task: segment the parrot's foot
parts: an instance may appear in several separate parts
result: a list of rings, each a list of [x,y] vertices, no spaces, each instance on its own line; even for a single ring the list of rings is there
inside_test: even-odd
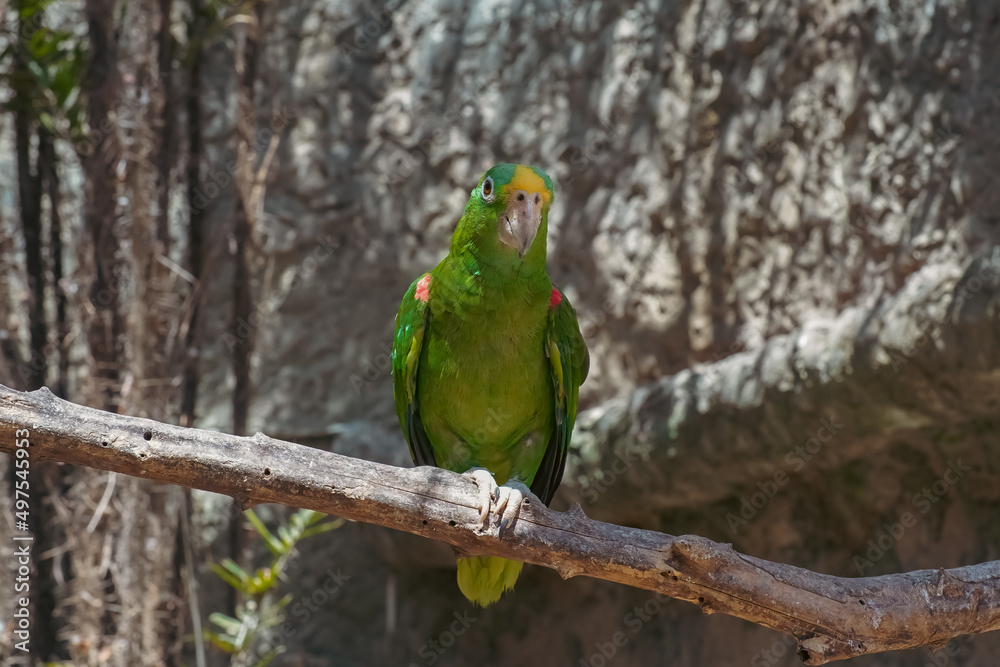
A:
[[[519,515],[521,507],[526,497],[531,495],[530,489],[521,482],[514,480],[510,480],[502,486],[498,486],[490,472],[483,468],[474,468],[468,471],[479,488],[480,512],[480,520],[484,530],[489,530],[492,524],[496,526],[498,537],[502,539],[504,533],[513,526]]]

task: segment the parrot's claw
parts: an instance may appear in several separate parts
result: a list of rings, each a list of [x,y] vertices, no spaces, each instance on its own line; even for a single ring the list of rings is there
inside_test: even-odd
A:
[[[492,503],[494,498],[499,492],[499,488],[490,472],[484,468],[474,468],[468,471],[474,481],[477,485],[479,493],[480,511],[480,522],[485,528],[488,524],[488,519]]]
[[[489,530],[491,524],[495,524],[499,539],[515,524],[526,496],[531,494],[530,490],[521,482],[514,480],[510,480],[502,486],[498,486],[489,471],[483,468],[474,468],[468,471],[479,488],[480,514],[480,520],[483,530]]]
[[[505,485],[498,487],[499,495],[495,512],[499,517],[498,536],[501,540],[508,529],[513,527],[518,517],[526,496],[530,494],[530,490],[520,482],[514,481],[508,481]]]

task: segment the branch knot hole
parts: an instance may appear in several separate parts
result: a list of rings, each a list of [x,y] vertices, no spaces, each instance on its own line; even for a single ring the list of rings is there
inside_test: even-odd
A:
[[[149,441],[152,439],[152,431],[147,429],[144,433],[143,436],[144,440]]]

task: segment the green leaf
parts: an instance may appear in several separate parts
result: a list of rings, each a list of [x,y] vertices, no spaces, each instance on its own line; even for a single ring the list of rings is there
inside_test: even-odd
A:
[[[28,68],[44,88],[51,88],[48,74],[40,65],[36,60],[29,60],[27,64]]]
[[[256,572],[254,576],[247,582],[246,587],[248,593],[256,595],[262,594],[274,586],[277,581],[276,572],[271,568],[262,568]]]
[[[209,615],[209,621],[222,629],[222,630],[230,635],[235,636],[239,634],[242,624],[239,620],[218,612],[214,612]]]
[[[248,572],[231,559],[225,558],[222,562],[223,567],[241,580],[246,581],[250,576]]]
[[[28,0],[22,3],[19,12],[19,17],[23,19],[29,18],[42,11],[54,2],[54,0]]]
[[[257,531],[265,539],[265,544],[274,555],[281,555],[284,551],[282,543],[269,531],[263,523],[252,510],[247,510],[245,513],[249,521]]]
[[[255,513],[248,510],[246,514],[248,520],[262,538],[274,557],[271,566],[256,569],[250,574],[230,559],[225,559],[219,564],[211,564],[210,568],[222,579],[245,595],[246,606],[235,610],[238,620],[222,614],[211,614],[210,621],[227,632],[206,632],[205,636],[215,645],[238,657],[246,658],[248,648],[256,645],[267,629],[277,626],[284,620],[283,609],[293,601],[293,595],[287,594],[275,601],[281,581],[281,569],[294,552],[295,543],[303,538],[340,527],[344,523],[343,519],[326,520],[328,515],[310,510],[299,509],[276,527],[272,533]],[[266,666],[278,655],[285,651],[285,647],[279,646],[254,663],[260,667]]]
[[[80,84],[77,68],[77,63],[71,60],[63,60],[56,64],[51,86],[60,107],[64,106],[69,98],[74,92],[79,90]]]
[[[237,648],[231,639],[207,629],[203,629],[203,637],[218,648],[230,654],[236,653]]]
[[[249,577],[241,568],[232,561],[227,558],[223,563],[224,566],[214,563],[210,564],[210,569],[227,583],[237,590],[244,591],[246,582]],[[242,574],[234,574],[234,570]]]
[[[315,511],[307,510],[303,510],[309,513],[307,520],[307,526],[312,525],[319,522],[328,517],[328,515],[324,513]]]
[[[42,111],[39,115],[39,120],[43,127],[53,134],[57,134],[58,131],[56,125],[55,121],[50,114]]]
[[[332,521],[312,526],[304,531],[303,530],[302,537],[303,539],[309,537],[340,528],[345,523],[344,519],[340,518]]]
[[[41,61],[51,54],[56,51],[60,43],[65,37],[60,38],[58,34],[43,26],[32,34],[26,44],[29,55],[36,61]]]

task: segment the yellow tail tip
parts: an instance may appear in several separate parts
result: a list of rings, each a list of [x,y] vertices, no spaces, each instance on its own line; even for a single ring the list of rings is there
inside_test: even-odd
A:
[[[485,607],[499,600],[502,594],[513,587],[521,571],[523,563],[497,557],[478,556],[458,559],[457,579],[460,590],[467,599],[481,607]]]

